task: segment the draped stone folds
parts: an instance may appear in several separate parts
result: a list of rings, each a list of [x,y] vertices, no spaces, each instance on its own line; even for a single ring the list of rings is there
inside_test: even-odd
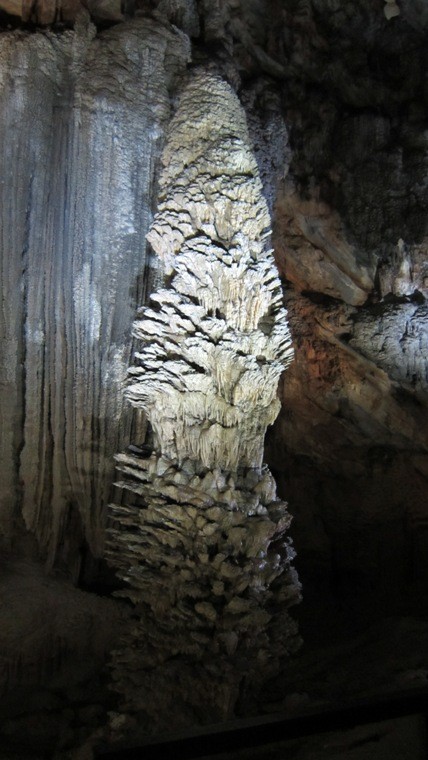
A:
[[[135,619],[113,655],[112,668],[115,688],[124,696],[122,710],[146,712],[153,730],[190,721],[223,719],[232,714],[244,682],[251,690],[279,668],[279,661],[298,646],[296,626],[286,610],[299,599],[299,583],[290,563],[293,553],[287,533],[290,521],[285,504],[277,499],[274,480],[262,461],[265,430],[278,415],[277,385],[280,374],[294,354],[270,243],[270,220],[248,134],[244,112],[233,90],[215,73],[200,70],[193,74],[184,90],[164,150],[158,210],[147,236],[163,265],[164,286],[152,295],[150,304],[140,310],[133,329],[140,346],[130,373],[126,395],[133,405],[144,410],[153,428],[154,451],[136,447],[117,457],[122,502],[109,507],[110,523],[107,557],[127,586],[121,593],[135,603]]]
[[[20,512],[52,564],[71,542],[69,555],[73,568],[78,565],[83,534],[94,555],[102,554],[107,503],[113,475],[113,454],[128,442],[134,422],[130,410],[124,409],[122,386],[132,351],[130,332],[136,297],[142,300],[152,278],[145,237],[152,219],[151,198],[154,192],[154,179],[170,114],[170,94],[185,69],[189,55],[189,40],[180,32],[146,17],[97,33],[91,23],[76,25],[75,31],[3,32],[0,36],[0,282],[2,305],[0,312],[0,540],[7,544],[14,540],[14,525]]]

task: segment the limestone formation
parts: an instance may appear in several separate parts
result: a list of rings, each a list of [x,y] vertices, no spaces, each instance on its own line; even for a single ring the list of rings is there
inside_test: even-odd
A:
[[[150,305],[140,310],[133,331],[141,343],[126,391],[131,404],[144,410],[153,428],[154,444],[152,453],[136,448],[117,457],[123,503],[110,506],[108,558],[127,585],[122,593],[135,604],[135,619],[112,658],[115,687],[123,696],[123,711],[141,711],[150,716],[151,729],[190,721],[223,719],[233,713],[240,691],[248,692],[278,669],[279,660],[298,647],[297,628],[286,610],[299,599],[299,584],[290,563],[293,553],[287,533],[290,521],[285,504],[277,499],[274,478],[262,463],[264,433],[278,414],[277,385],[280,374],[292,359],[292,345],[279,281],[269,244],[270,220],[248,135],[244,113],[232,89],[215,73],[200,71],[191,78],[183,93],[164,153],[159,204],[148,238],[162,262],[165,285],[152,295]]]
[[[275,474],[278,494],[289,498],[295,517],[292,528],[305,585],[305,649],[262,692],[259,707],[281,709],[316,710],[321,698],[326,704],[426,683],[426,633],[417,639],[418,622],[407,616],[424,615],[428,570],[428,254],[428,153],[426,65],[427,0],[397,0],[401,15],[386,19],[383,0],[295,0],[281,3],[264,0],[101,0],[41,0],[30,3],[1,0],[0,6],[16,18],[3,17],[0,39],[0,207],[2,234],[0,265],[0,532],[1,536],[0,625],[0,756],[5,760],[37,754],[66,757],[82,739],[81,712],[98,705],[101,726],[116,697],[106,696],[101,668],[105,652],[113,648],[115,609],[135,609],[121,599],[104,606],[90,591],[107,594],[118,584],[93,554],[100,554],[113,471],[113,453],[144,439],[144,412],[123,402],[123,381],[134,350],[130,333],[136,303],[146,305],[158,256],[147,251],[145,237],[154,215],[165,130],[189,61],[216,61],[244,105],[258,167],[272,215],[276,264],[287,283],[285,298],[296,357],[280,385],[281,413],[267,433],[264,456]],[[171,589],[187,569],[190,581],[202,565],[195,549],[190,567],[182,559],[185,549],[160,546],[158,514],[153,512],[145,540],[158,546],[165,568],[177,556],[178,572],[163,576]],[[45,578],[35,544],[24,533],[20,515],[56,564],[55,578]],[[120,508],[129,505],[129,531],[137,536],[133,515],[147,499],[127,490]],[[196,505],[182,532],[204,541],[195,520],[209,510]],[[155,477],[142,447],[129,452],[152,485]],[[145,606],[145,630],[163,631],[150,607],[154,593]],[[221,595],[194,599],[212,604],[219,618],[225,612]],[[224,537],[217,532],[220,554],[233,557]],[[161,702],[166,692],[158,671],[154,680]],[[177,655],[177,677],[185,678],[182,654]],[[247,489],[230,472],[244,503]],[[406,625],[390,625],[401,609]],[[73,594],[67,569],[82,589]],[[133,19],[112,26],[112,18],[133,15]],[[170,496],[163,513],[181,505]],[[91,24],[80,15],[82,4],[90,11]],[[135,629],[141,628],[141,607],[135,611]],[[164,541],[172,542],[173,531],[164,527]],[[205,569],[218,581],[211,558]],[[222,656],[215,655],[215,667],[225,668]],[[208,669],[200,664],[202,690]],[[200,666],[193,655],[190,674]],[[175,462],[167,477],[179,471]]]
[[[13,540],[14,522],[21,509],[27,525],[53,562],[59,555],[75,568],[84,536],[94,555],[102,552],[106,505],[113,475],[112,455],[128,441],[133,422],[123,403],[122,385],[131,356],[130,330],[136,297],[141,299],[151,280],[151,263],[146,256],[145,236],[150,225],[154,175],[170,113],[169,91],[186,66],[189,50],[185,36],[147,18],[114,27],[96,36],[92,25],[61,34],[14,32],[0,34],[0,176],[1,223],[0,282],[3,306],[0,312],[0,540]]]

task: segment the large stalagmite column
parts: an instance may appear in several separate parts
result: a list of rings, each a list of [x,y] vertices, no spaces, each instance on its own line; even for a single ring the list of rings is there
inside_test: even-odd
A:
[[[121,505],[111,505],[108,558],[126,584],[125,594],[135,605],[135,617],[113,656],[114,687],[123,695],[122,710],[147,713],[153,730],[181,723],[222,719],[232,714],[240,690],[254,688],[279,668],[279,661],[298,645],[296,626],[286,610],[299,599],[299,584],[290,563],[293,554],[287,532],[290,521],[285,504],[277,499],[273,478],[262,460],[265,430],[278,414],[277,385],[280,374],[292,359],[292,346],[275,265],[269,245],[270,221],[247,131],[245,115],[232,89],[216,74],[201,71],[193,76],[182,96],[164,152],[158,211],[148,237],[163,266],[165,286],[152,295],[150,306],[140,310],[133,330],[141,345],[126,393],[131,403],[144,410],[153,428],[154,450],[121,454],[117,458],[123,496]]]

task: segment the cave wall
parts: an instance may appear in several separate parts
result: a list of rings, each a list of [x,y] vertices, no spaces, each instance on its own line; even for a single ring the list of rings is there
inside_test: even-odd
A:
[[[149,21],[113,28],[100,36],[85,16],[76,30],[62,34],[10,32],[0,35],[1,105],[1,224],[2,232],[1,277],[3,308],[1,313],[2,347],[0,418],[1,422],[0,462],[2,475],[0,521],[1,534],[10,541],[14,521],[21,510],[28,528],[35,533],[52,562],[60,546],[75,564],[84,536],[95,554],[99,554],[103,543],[104,511],[113,478],[113,453],[129,442],[132,428],[138,427],[122,397],[122,386],[132,349],[130,333],[136,303],[143,301],[153,273],[145,239],[152,213],[156,166],[171,108],[169,90],[188,59],[188,40],[177,31]]]
[[[275,249],[280,271],[291,286],[285,290],[297,358],[282,387],[283,409],[268,442],[269,458],[294,510],[296,543],[303,565],[345,587],[350,581],[394,595],[407,584],[425,584],[427,577],[427,355],[426,351],[427,245],[427,141],[423,115],[426,111],[426,15],[412,3],[400,2],[399,14],[389,19],[383,3],[313,3],[283,3],[283,26],[276,38],[281,42],[288,75],[281,92],[291,151],[288,173],[279,186],[276,208]]]
[[[0,0],[2,30],[0,34],[1,231],[0,284],[2,289],[0,391],[0,532],[12,560],[2,565],[1,648],[0,665],[7,702],[19,717],[6,729],[18,736],[49,720],[42,706],[57,704],[57,731],[73,729],[63,746],[72,746],[80,718],[61,715],[71,698],[81,705],[95,670],[99,674],[129,608],[73,588],[61,575],[45,580],[33,542],[17,541],[21,516],[52,564],[69,570],[76,581],[84,542],[94,555],[103,555],[105,512],[113,477],[113,454],[145,436],[145,423],[123,403],[123,382],[132,354],[131,327],[136,308],[158,284],[154,259],[145,241],[158,193],[158,161],[188,64],[209,64],[232,85],[244,107],[267,203],[274,222],[274,247],[295,348],[295,360],[280,384],[281,414],[267,435],[265,456],[294,518],[292,529],[306,606],[320,578],[342,591],[381,589],[389,614],[401,589],[410,595],[428,579],[427,259],[426,218],[427,199],[426,60],[428,17],[423,0],[399,0],[391,17],[383,0],[216,0],[138,0],[134,3],[91,2],[83,14],[80,2],[17,4],[12,0]],[[105,725],[106,685],[80,709],[95,710]],[[402,645],[414,654],[413,673],[419,668],[417,645]],[[328,693],[332,660],[321,679]],[[381,637],[375,663],[390,641]],[[20,717],[25,693],[29,717]],[[104,592],[116,584],[104,575]],[[356,684],[344,669],[348,690]],[[70,698],[70,672],[77,683]],[[317,652],[308,670],[314,676]],[[301,689],[302,670],[294,681]]]
[[[3,141],[3,356],[1,384],[2,535],[11,538],[13,521],[21,513],[53,560],[58,547],[75,563],[84,534],[94,554],[102,552],[105,508],[112,477],[112,454],[145,432],[123,403],[121,387],[131,353],[129,337],[134,310],[151,288],[153,272],[145,241],[156,191],[156,168],[165,129],[187,62],[211,61],[238,92],[245,109],[267,201],[274,218],[274,244],[296,348],[295,362],[281,389],[282,415],[268,435],[266,453],[294,514],[295,543],[307,566],[341,578],[356,576],[387,581],[392,571],[400,581],[426,578],[427,409],[426,396],[426,297],[428,289],[426,254],[427,139],[424,125],[427,16],[422,3],[400,0],[392,16],[383,0],[348,2],[304,0],[207,3],[188,0],[138,1],[132,5],[92,4],[89,9],[98,33],[78,3],[56,6],[56,31],[28,29],[1,33]],[[10,23],[50,24],[53,11],[47,2],[28,6],[2,3]],[[102,32],[101,26],[133,17]]]

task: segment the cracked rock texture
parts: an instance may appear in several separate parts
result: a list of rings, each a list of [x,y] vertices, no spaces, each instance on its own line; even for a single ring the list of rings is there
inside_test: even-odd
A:
[[[163,152],[159,207],[147,237],[160,257],[169,287],[157,290],[134,324],[134,334],[140,341],[126,394],[132,403],[145,411],[153,429],[154,453],[147,458],[127,453],[117,457],[123,480],[116,484],[123,490],[122,504],[110,505],[111,526],[108,530],[107,557],[129,587],[120,592],[135,604],[133,620],[113,654],[113,686],[122,695],[120,710],[139,714],[138,725],[151,733],[188,724],[226,719],[234,714],[238,698],[254,697],[259,685],[279,670],[281,660],[298,648],[297,628],[286,610],[299,599],[300,586],[290,562],[294,555],[287,536],[290,520],[285,504],[277,498],[274,480],[262,462],[264,433],[280,411],[276,393],[280,373],[290,362],[293,351],[279,283],[269,243],[270,221],[248,135],[244,113],[234,92],[218,75],[201,70],[185,87]]]

